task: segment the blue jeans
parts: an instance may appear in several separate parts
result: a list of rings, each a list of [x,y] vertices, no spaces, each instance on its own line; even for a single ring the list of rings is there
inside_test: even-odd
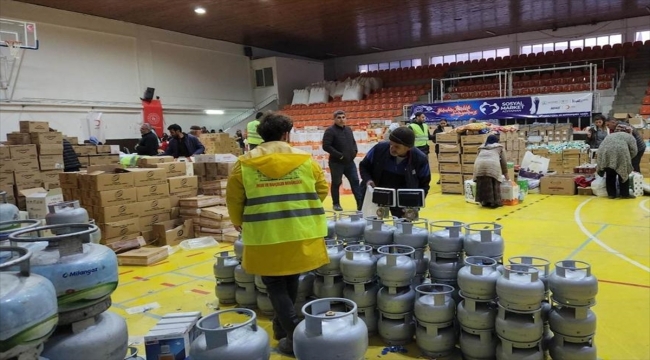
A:
[[[340,205],[339,189],[342,182],[343,174],[347,178],[351,186],[351,189],[357,204],[357,210],[361,210],[363,201],[360,187],[360,183],[356,164],[352,162],[345,164],[334,162],[329,162],[329,166],[330,168],[332,181],[331,186],[331,191],[332,201],[334,205]]]

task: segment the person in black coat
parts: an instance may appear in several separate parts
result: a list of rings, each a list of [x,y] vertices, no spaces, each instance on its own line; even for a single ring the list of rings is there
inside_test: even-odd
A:
[[[415,137],[413,130],[407,127],[400,127],[391,132],[388,142],[381,142],[369,150],[359,167],[362,180],[362,193],[365,197],[367,186],[400,189],[423,189],[426,197],[430,188],[431,174],[427,155],[418,149],[414,147]],[[397,217],[403,217],[403,210],[399,208],[390,208],[391,214]]]
[[[75,151],[71,144],[67,139],[63,139],[63,154],[64,168],[64,172],[76,172],[80,171],[81,164]]]
[[[143,123],[140,128],[140,131],[142,136],[135,148],[138,155],[143,155],[154,156],[158,154],[159,142],[157,135],[152,131],[151,125],[147,123]]]
[[[339,212],[343,210],[340,204],[339,188],[342,183],[343,174],[348,179],[357,205],[357,210],[360,210],[362,205],[362,195],[359,185],[359,179],[356,165],[354,161],[358,151],[356,142],[351,129],[345,125],[346,116],[344,111],[338,109],[334,114],[334,124],[325,130],[322,141],[322,146],[323,150],[329,153],[329,165],[332,180],[331,185],[331,192],[334,210]]]

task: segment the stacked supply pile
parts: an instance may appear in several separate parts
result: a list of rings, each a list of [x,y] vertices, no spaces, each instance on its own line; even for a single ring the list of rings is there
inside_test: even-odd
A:
[[[534,155],[538,155],[549,159],[548,172],[555,172],[559,174],[573,174],[577,171],[575,169],[585,164],[589,164],[591,161],[589,153],[589,146],[582,142],[576,141],[551,144],[540,144],[527,146]]]
[[[238,144],[236,140],[232,138],[226,133],[211,133],[207,134],[202,134],[198,137],[205,148],[205,154],[231,154],[237,156],[241,155],[241,149]]]
[[[214,207],[225,207],[225,199],[219,196],[203,195],[193,197],[183,198],[179,200],[181,220],[192,220],[194,227],[194,231],[197,237],[206,236],[212,237],[219,241],[223,240],[223,234],[233,230],[228,218],[224,219],[224,216],[227,216],[227,209]],[[208,225],[202,227],[201,223]],[[200,220],[203,216],[203,222]],[[204,209],[206,213],[203,215]]]
[[[442,193],[451,194],[463,194],[463,167],[461,164],[461,156],[462,152],[460,135],[454,131],[442,133],[436,134],[436,142],[439,146],[440,152],[438,157],[439,169]],[[473,172],[473,166],[466,166],[470,176]],[[479,149],[477,144],[476,149]]]
[[[520,134],[530,143],[542,143],[565,142],[571,141],[573,137],[573,129],[570,123],[558,124],[535,123],[530,125],[523,125],[519,127]]]

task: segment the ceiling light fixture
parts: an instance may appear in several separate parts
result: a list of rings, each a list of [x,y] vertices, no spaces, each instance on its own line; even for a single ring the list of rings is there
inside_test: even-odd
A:
[[[196,7],[194,10],[196,14],[202,15],[206,13],[206,12],[205,8],[201,7]]]
[[[484,32],[488,33],[487,34],[494,36],[496,35],[496,33],[492,31],[488,30]]]
[[[225,113],[225,111],[223,110],[205,110],[205,113],[209,115],[224,115]]]

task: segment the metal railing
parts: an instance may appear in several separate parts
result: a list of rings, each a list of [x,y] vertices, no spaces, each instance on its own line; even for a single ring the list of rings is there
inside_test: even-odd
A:
[[[224,123],[223,127],[224,131],[226,131],[235,125],[245,120],[260,110],[271,104],[274,100],[275,101],[279,100],[277,94],[273,94],[268,97],[257,104],[252,108],[247,110]]]
[[[462,80],[473,79],[479,79],[494,77],[498,77],[499,89],[499,97],[503,97],[506,96],[505,89],[506,87],[507,71],[498,71],[500,72],[481,74],[475,75],[457,76],[446,78],[440,79],[432,79],[432,93],[434,93],[434,80],[439,82],[440,99],[444,102],[445,88],[445,82],[453,82]]]

